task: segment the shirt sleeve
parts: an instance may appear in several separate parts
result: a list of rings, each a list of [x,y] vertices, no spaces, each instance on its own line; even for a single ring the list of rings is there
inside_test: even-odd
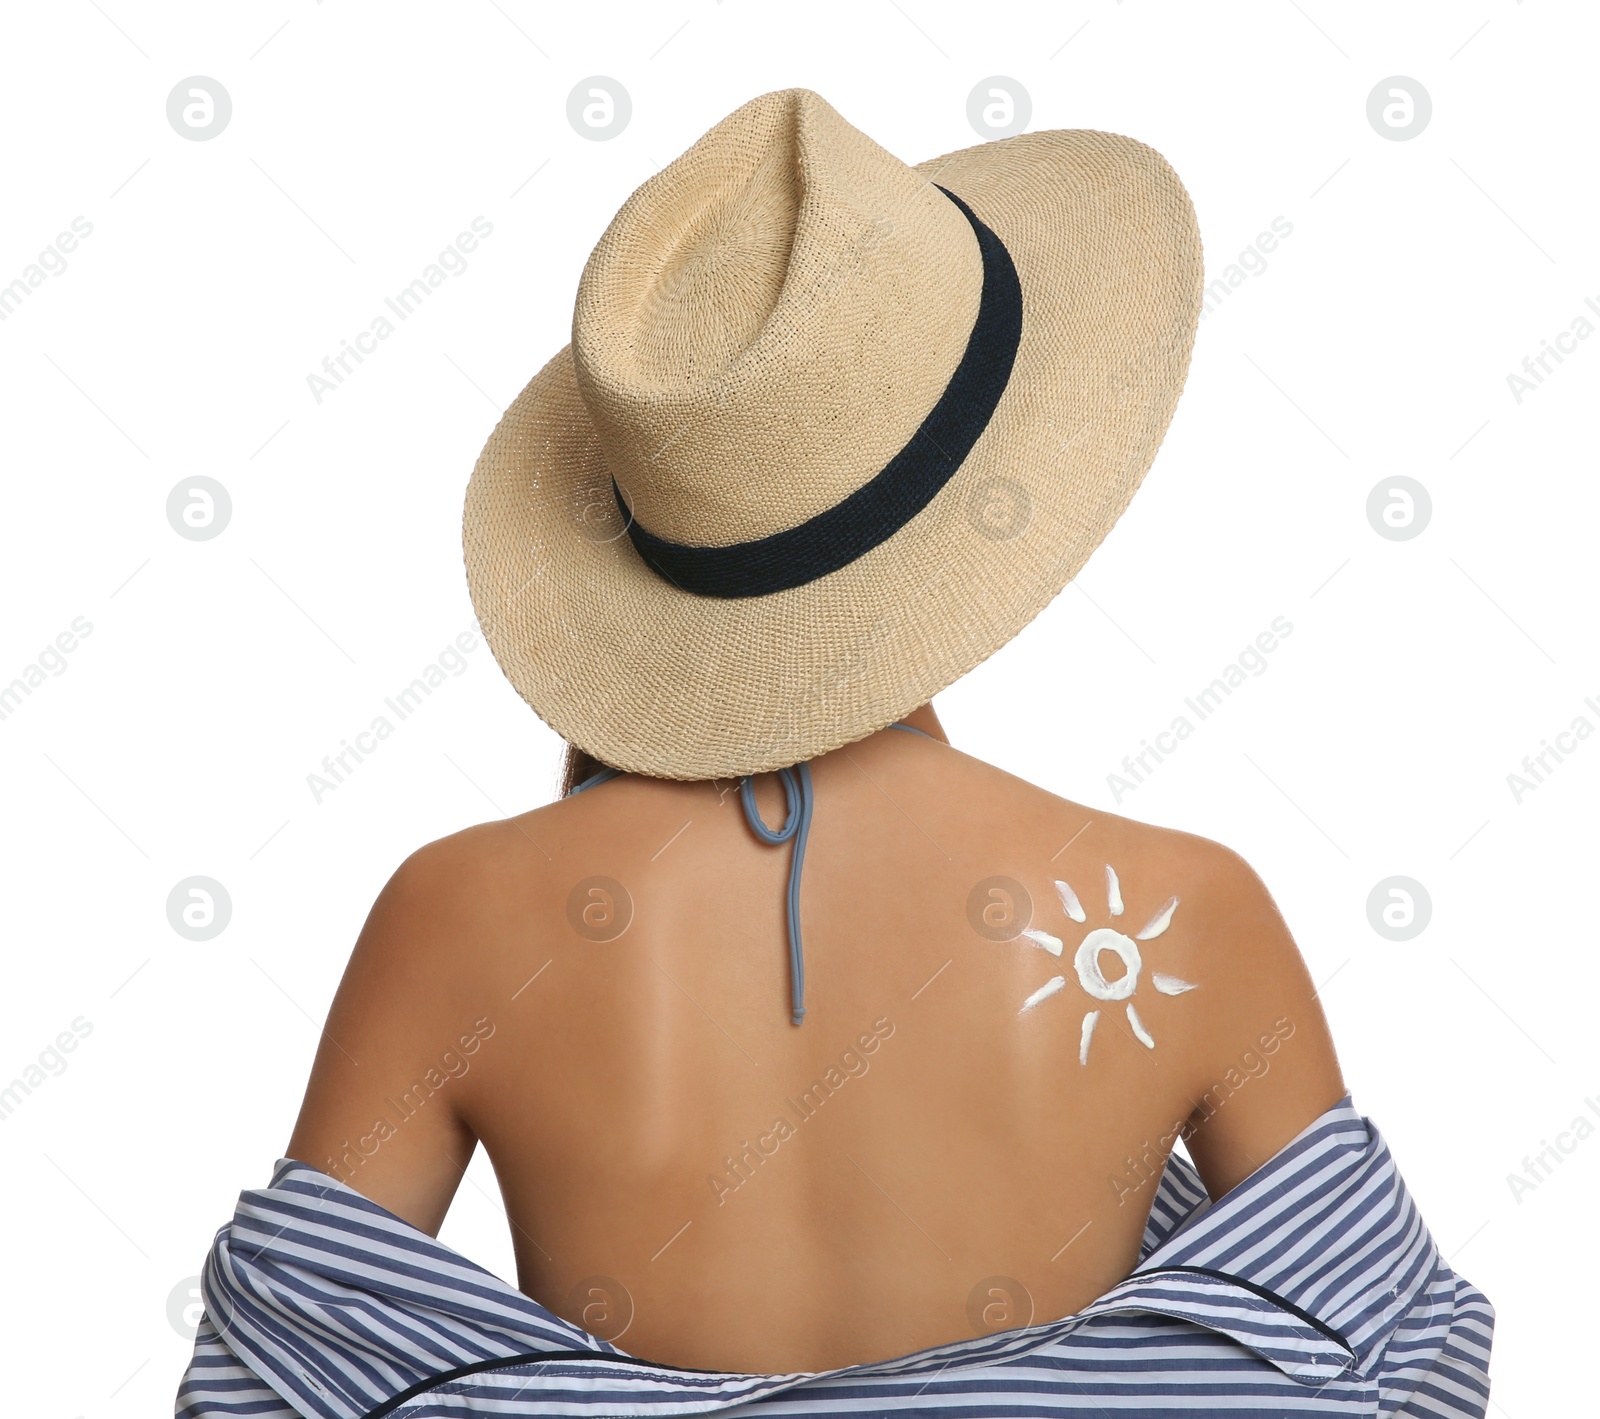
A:
[[[247,1416],[251,1419],[299,1419],[297,1412],[229,1349],[207,1316],[203,1315],[197,1330],[192,1358],[178,1389],[174,1413],[176,1419],[221,1419],[225,1416]]]

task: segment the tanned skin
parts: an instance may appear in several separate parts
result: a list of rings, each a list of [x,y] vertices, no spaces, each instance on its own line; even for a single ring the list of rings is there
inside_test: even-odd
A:
[[[678,782],[627,775],[532,812],[466,829],[421,848],[402,864],[375,901],[334,1001],[287,1155],[331,1174],[421,1230],[436,1234],[478,1142],[494,1163],[513,1230],[520,1289],[640,1358],[681,1366],[754,1372],[814,1371],[890,1358],[975,1334],[1063,1317],[1083,1308],[1133,1269],[1158,1172],[1180,1129],[1210,1194],[1221,1198],[1346,1093],[1314,984],[1279,912],[1254,870],[1225,846],[1068,802],[949,746],[930,704],[906,718],[941,742],[889,728],[811,761],[817,803],[802,880],[806,1021],[793,1026],[783,906],[790,848],[760,844],[745,823],[734,782]],[[1096,926],[1135,936],[1173,895],[1180,901],[1165,932],[1143,943],[1134,1006],[1155,1047],[1140,1042],[1119,1001],[1095,1001],[1078,982],[1073,951]],[[992,940],[973,929],[971,910],[1004,920],[1004,898],[972,893],[995,876],[1021,883],[1032,901],[1030,925],[1065,942],[1060,957],[1023,938]],[[761,776],[757,796],[769,824],[781,823],[785,802],[776,775]],[[1088,918],[1073,922],[1052,883],[1070,883]],[[1106,864],[1117,871],[1125,912],[1108,914]],[[1101,1009],[1085,1065],[1079,1059],[1083,1015]],[[1155,971],[1196,985],[1174,996],[1153,989]],[[1066,986],[1024,1012],[1021,1003],[1057,974]],[[1116,955],[1101,955],[1107,979],[1122,974]]]

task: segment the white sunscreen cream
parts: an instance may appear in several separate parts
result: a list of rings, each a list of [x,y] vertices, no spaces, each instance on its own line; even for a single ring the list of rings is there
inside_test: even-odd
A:
[[[1054,884],[1063,907],[1067,914],[1074,922],[1085,923],[1086,915],[1077,896],[1069,884],[1061,880],[1056,880]]]
[[[1039,929],[1030,928],[1022,931],[1021,935],[1026,939],[1048,951],[1053,955],[1060,956],[1063,950],[1063,943],[1061,939]]]
[[[1131,1000],[1126,1006],[1126,1014],[1129,1024],[1135,1035],[1147,1048],[1154,1048],[1155,1043],[1144,1027]]]
[[[1164,933],[1171,921],[1174,912],[1179,903],[1179,897],[1173,896],[1136,936],[1140,941],[1152,939]]]
[[[1086,1065],[1090,1043],[1100,1012],[1096,1010],[1087,1012],[1083,1018],[1080,1043],[1079,1057],[1080,1065]]]
[[[1133,1003],[1143,963],[1138,943],[1161,937],[1170,927],[1180,900],[1175,894],[1152,916],[1134,938],[1107,926],[1091,930],[1074,951],[1074,965],[1081,988],[1096,1001],[1125,1001],[1125,1015],[1133,1036],[1149,1050],[1156,1045]],[[1151,984],[1158,993],[1175,997],[1197,988],[1196,984],[1168,972],[1152,971]],[[1075,891],[1065,880],[1055,879],[1054,884],[1065,914],[1075,923],[1084,923],[1087,915]],[[1027,928],[1019,933],[1023,939],[1059,957],[1065,949],[1063,939],[1039,928]],[[1124,907],[1118,875],[1109,862],[1105,867],[1108,912],[1112,916],[1123,915]],[[1090,1009],[1082,1018],[1079,1051],[1079,1065],[1086,1065],[1091,1041],[1100,1017],[1100,1009]],[[1058,974],[1026,998],[1018,1014],[1026,1012],[1063,989],[1067,978]],[[1100,965],[1103,954],[1110,952],[1122,961],[1122,974],[1109,981]]]
[[[1130,938],[1109,928],[1098,928],[1085,937],[1076,952],[1074,962],[1080,983],[1085,991],[1097,1000],[1107,1001],[1128,999],[1134,992],[1142,962],[1137,944]],[[1100,967],[1100,954],[1108,951],[1116,954],[1124,963],[1124,973],[1118,978],[1108,982]]]
[[[1113,867],[1107,863],[1106,868],[1106,877],[1108,908],[1111,915],[1121,915],[1124,909],[1118,877]]]
[[[1019,1013],[1025,1012],[1062,989],[1065,985],[1066,981],[1064,976],[1058,975],[1030,995],[1025,1001]]]

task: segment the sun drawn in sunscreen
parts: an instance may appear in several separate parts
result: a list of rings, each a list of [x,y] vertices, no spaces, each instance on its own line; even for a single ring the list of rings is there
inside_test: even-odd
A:
[[[1110,927],[1096,927],[1087,933],[1072,956],[1080,987],[1095,1001],[1107,1004],[1121,1002],[1131,1032],[1144,1046],[1154,1049],[1155,1042],[1139,1016],[1133,1000],[1145,964],[1137,942],[1158,939],[1171,923],[1180,899],[1173,895],[1133,938]],[[1151,984],[1157,992],[1174,997],[1196,988],[1195,984],[1164,971],[1151,971]],[[1058,879],[1054,883],[1064,911],[1075,923],[1087,923],[1087,914],[1070,884]],[[1112,865],[1105,866],[1108,915],[1119,916],[1125,912],[1119,879]],[[1102,1011],[1093,1007],[1082,1018],[1079,1053],[1080,1065],[1086,1065],[1090,1044]],[[1063,989],[1068,978],[1059,974],[1028,996],[1018,1013],[1024,1013]],[[1039,928],[1023,931],[1024,938],[1060,957],[1065,943]],[[1108,980],[1101,961],[1108,954],[1119,959],[1123,970]]]

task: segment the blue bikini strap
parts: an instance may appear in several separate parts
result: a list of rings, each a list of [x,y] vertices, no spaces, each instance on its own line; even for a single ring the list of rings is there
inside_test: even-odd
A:
[[[619,775],[622,771],[613,767],[605,767],[572,787],[566,796],[572,796],[613,778]]]
[[[792,1024],[801,1025],[804,1017],[804,970],[800,910],[800,886],[804,855],[814,809],[814,795],[809,765],[803,762],[795,766],[778,769],[787,800],[786,817],[782,826],[774,831],[762,820],[755,802],[752,777],[746,776],[740,780],[740,799],[748,824],[760,840],[772,846],[793,839],[786,897],[786,912],[791,971]],[[889,727],[933,737],[910,725],[897,722]]]
[[[786,920],[791,972],[792,1023],[798,1026],[804,1021],[804,970],[800,913],[800,885],[805,850],[814,808],[814,795],[809,765],[804,762],[777,770],[786,796],[786,815],[782,826],[774,830],[763,821],[755,801],[752,775],[740,778],[740,800],[748,824],[761,842],[772,845],[793,841],[786,897]],[[569,797],[615,777],[622,771],[607,766],[575,786],[569,791]],[[932,737],[924,731],[898,721],[889,727]]]
[[[786,817],[780,829],[771,829],[761,817],[755,800],[752,775],[740,779],[740,799],[748,824],[760,840],[770,845],[777,845],[793,839],[786,897],[786,916],[791,972],[792,1024],[802,1024],[804,1016],[804,976],[799,897],[802,867],[814,806],[814,795],[809,765],[803,762],[793,767],[785,767],[777,770],[787,799]]]

